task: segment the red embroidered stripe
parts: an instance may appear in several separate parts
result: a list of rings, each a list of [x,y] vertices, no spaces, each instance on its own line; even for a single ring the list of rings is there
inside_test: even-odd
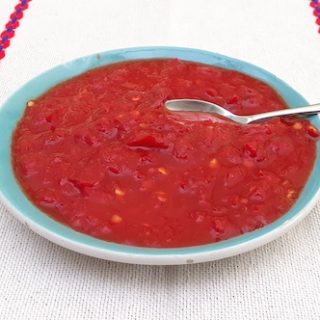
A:
[[[313,13],[316,18],[315,23],[316,21],[316,23],[319,27],[318,26],[318,31],[320,34],[320,0],[311,0],[310,3],[310,5],[313,9]]]
[[[14,11],[10,16],[10,20],[6,23],[4,31],[0,34],[0,60],[4,58],[5,56],[5,52],[6,48],[10,45],[10,40],[14,37],[15,33],[15,29],[19,27],[19,20],[22,19],[23,15],[23,11],[27,9],[28,7],[28,3],[33,0],[20,0],[18,4],[15,6]]]

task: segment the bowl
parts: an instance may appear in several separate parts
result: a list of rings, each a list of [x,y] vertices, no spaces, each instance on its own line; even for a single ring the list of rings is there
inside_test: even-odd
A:
[[[186,48],[164,47],[143,47],[109,51],[80,58],[53,68],[31,80],[14,93],[2,106],[0,110],[0,198],[11,213],[32,230],[47,239],[61,246],[80,253],[103,259],[136,264],[167,265],[188,264],[215,260],[239,254],[259,247],[279,237],[304,218],[311,210],[319,198],[320,194],[320,167],[319,146],[317,146],[317,158],[312,172],[302,192],[293,207],[285,214],[274,222],[262,228],[246,234],[216,243],[191,247],[166,249],[146,248],[124,245],[103,241],[78,232],[54,220],[34,206],[23,193],[15,179],[11,163],[10,147],[12,134],[18,121],[22,115],[27,101],[40,95],[56,84],[62,81],[78,75],[90,69],[117,62],[139,59],[168,58],[177,58],[237,70],[259,79],[269,84],[280,94],[290,107],[304,106],[308,104],[304,98],[292,88],[272,74],[252,64],[211,52]],[[320,128],[320,116],[312,116],[311,121],[315,127]]]

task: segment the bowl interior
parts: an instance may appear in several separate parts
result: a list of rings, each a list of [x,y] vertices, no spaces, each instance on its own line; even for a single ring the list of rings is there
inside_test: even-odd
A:
[[[51,87],[62,81],[75,76],[88,70],[103,65],[127,60],[161,58],[176,58],[208,64],[236,70],[248,74],[269,84],[278,92],[291,107],[307,105],[307,101],[302,96],[289,86],[269,72],[248,63],[214,53],[192,49],[184,48],[158,47],[151,47],[147,48],[136,48],[116,50],[93,55],[72,61],[54,68],[33,79],[22,87],[3,104],[0,110],[0,126],[1,130],[0,141],[0,195],[5,202],[18,216],[21,220],[35,224],[40,228],[59,237],[82,246],[94,248],[99,250],[114,251],[122,253],[132,253],[142,255],[171,255],[194,254],[230,248],[261,237],[281,227],[292,219],[296,218],[310,202],[314,201],[320,190],[320,166],[319,159],[320,149],[317,145],[317,159],[311,175],[301,195],[293,207],[284,215],[273,223],[255,231],[227,240],[218,243],[184,248],[162,249],[145,248],[122,245],[103,241],[94,238],[77,232],[55,221],[35,207],[24,195],[15,179],[11,165],[10,145],[12,133],[15,128],[17,121],[21,118],[26,102],[31,99],[40,95]],[[320,121],[318,116],[313,116],[311,120],[316,127],[320,129]]]

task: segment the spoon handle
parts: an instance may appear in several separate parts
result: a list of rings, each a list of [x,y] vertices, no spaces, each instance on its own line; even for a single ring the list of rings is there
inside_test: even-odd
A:
[[[286,109],[269,112],[253,115],[248,116],[248,123],[274,117],[290,115],[310,115],[320,113],[320,102],[319,104],[315,104],[310,106],[295,108]]]

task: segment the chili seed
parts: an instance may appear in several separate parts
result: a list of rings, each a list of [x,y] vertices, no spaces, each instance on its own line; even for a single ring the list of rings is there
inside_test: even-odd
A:
[[[35,106],[35,102],[31,100],[27,102],[27,106],[30,107],[34,107]]]
[[[122,222],[123,218],[122,220],[122,217],[116,214],[114,214],[113,216],[112,214],[111,221],[111,222],[115,223],[119,223]]]

